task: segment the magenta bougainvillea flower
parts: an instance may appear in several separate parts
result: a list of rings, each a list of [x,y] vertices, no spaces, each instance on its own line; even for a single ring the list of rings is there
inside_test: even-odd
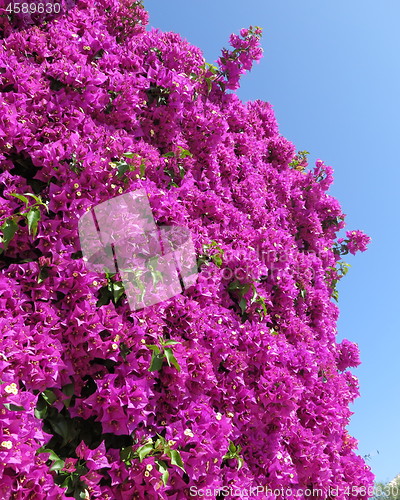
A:
[[[124,0],[80,0],[63,3],[60,15],[12,14],[6,1],[0,8],[0,347],[0,497],[6,499],[188,499],[195,491],[218,498],[246,497],[251,498],[302,498],[297,493],[307,488],[322,490],[322,498],[366,498],[374,477],[345,429],[352,414],[348,405],[358,396],[358,382],[347,368],[359,365],[358,347],[347,340],[336,343],[337,297],[336,284],[348,269],[341,256],[365,250],[370,238],[358,230],[338,239],[345,224],[340,204],[327,193],[332,180],[332,169],[319,160],[309,169],[306,155],[280,135],[271,104],[260,101],[244,103],[235,95],[241,77],[262,56],[260,27],[244,29],[230,37],[231,49],[224,49],[216,67],[206,63],[201,52],[176,34],[145,29],[148,17],[141,3]],[[199,271],[196,282],[171,298],[134,311],[130,309],[120,274],[86,267],[79,238],[79,220],[97,205],[137,189],[146,192],[156,226],[183,227],[192,237]],[[162,277],[150,266],[152,287],[161,286]],[[140,290],[140,274],[133,276]]]

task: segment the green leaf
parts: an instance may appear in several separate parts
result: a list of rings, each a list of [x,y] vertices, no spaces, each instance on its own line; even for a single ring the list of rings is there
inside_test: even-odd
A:
[[[165,439],[163,436],[157,433],[156,434],[158,438],[155,443],[154,445],[154,449],[160,448],[165,449],[167,446],[169,450],[169,448]]]
[[[169,366],[173,365],[177,370],[179,373],[181,369],[179,364],[173,353],[172,349],[167,347],[167,348],[164,349],[164,354],[166,359]]]
[[[205,81],[207,84],[208,95],[211,91],[212,89],[212,79],[210,77],[206,77],[205,80]]]
[[[145,344],[145,346],[149,348],[149,349],[153,351],[157,354],[158,354],[162,351],[160,349],[157,345],[153,345]]]
[[[242,315],[243,315],[247,307],[247,301],[246,299],[242,297],[239,302],[239,306],[241,310]]]
[[[74,395],[74,383],[70,383],[65,385],[62,387],[62,391],[66,396],[70,396],[69,397]]]
[[[219,73],[219,69],[214,65],[206,62],[206,63],[201,66],[201,69],[208,71],[209,71],[214,74],[218,74]],[[226,62],[225,58],[221,57],[221,61],[225,60]]]
[[[36,194],[28,193],[24,193],[26,197],[27,196],[31,197],[35,200],[36,204],[43,205],[45,205],[41,199],[40,196],[34,195]]]
[[[57,398],[54,393],[51,389],[47,389],[41,393],[42,398],[46,401],[47,404],[52,405],[57,399]]]
[[[38,281],[37,279],[38,284],[42,283],[45,279],[47,279],[49,275],[48,270],[49,272],[49,268],[46,265],[45,267],[41,268],[38,275]]]
[[[138,456],[141,463],[146,456],[147,456],[154,450],[153,443],[148,443],[140,447],[136,450],[136,453]]]
[[[114,282],[112,287],[113,291],[113,302],[116,304],[120,298],[121,298],[125,291],[122,281],[116,281],[118,282]]]
[[[118,172],[118,176],[121,177],[129,170],[130,170],[130,166],[125,162],[120,162],[117,167]]]
[[[181,178],[185,178],[184,177],[186,173],[186,172],[182,165],[178,165],[179,174]]]
[[[183,159],[187,157],[193,157],[193,154],[188,150],[180,146],[178,146],[179,151],[180,150],[179,156],[182,160]]]
[[[239,289],[240,283],[238,280],[233,280],[235,281],[230,282],[228,286],[228,290],[231,291],[235,291]]]
[[[102,286],[99,291],[100,293],[100,297],[96,303],[96,307],[100,307],[103,305],[107,305],[110,303],[111,299],[111,297],[107,286]]]
[[[126,361],[127,355],[130,354],[131,350],[131,349],[127,347],[125,343],[121,342],[119,346],[120,350],[121,357]]]
[[[223,261],[222,260],[221,256],[218,254],[214,254],[216,255],[212,255],[211,258],[213,261],[216,266],[217,264],[217,267],[221,267]]]
[[[164,358],[164,354],[163,353],[159,353],[153,352],[150,366],[148,370],[151,371],[159,371],[162,367]]]
[[[57,471],[61,470],[64,466],[65,465],[65,461],[61,459],[57,459],[59,460],[54,461],[50,467],[49,470],[52,471]]]
[[[223,459],[237,459],[238,461],[238,465],[237,470],[239,470],[243,466],[244,462],[243,458],[239,456],[239,454],[241,452],[241,448],[242,449],[240,445],[236,446],[232,441],[230,441],[227,453],[224,455]]]
[[[178,186],[174,181],[175,175],[173,170],[172,169],[164,168],[164,173],[169,176],[171,180],[169,184],[169,188],[171,186],[178,187]]]
[[[58,471],[64,467],[65,463],[65,461],[60,458],[54,451],[54,450],[43,447],[42,447],[38,449],[36,453],[37,455],[43,453],[49,453],[49,459],[53,462],[50,468],[50,471]]]
[[[349,269],[351,266],[351,265],[345,262],[340,262],[338,271],[340,271],[341,275],[344,276],[348,273]]]
[[[162,479],[164,486],[166,486],[168,482],[169,476],[168,467],[166,463],[166,462],[159,460],[155,460],[155,462],[157,469],[161,474],[162,475]]]
[[[50,423],[55,433],[62,437],[63,438],[63,442],[64,444],[68,443],[72,436],[70,432],[70,427],[68,422],[65,418],[61,417],[56,420],[51,420],[51,422]]]
[[[134,453],[131,445],[130,447],[122,448],[120,451],[120,459],[128,466],[132,465],[131,464],[131,460],[133,457]]]
[[[233,291],[237,291],[240,295],[242,298],[250,289],[251,285],[246,283],[242,283],[237,280],[235,280],[230,283],[227,290]]]
[[[12,403],[5,403],[3,404],[5,408],[11,411],[26,411],[24,407],[23,406],[19,406]]]
[[[141,177],[145,177],[146,164],[145,160],[143,160],[140,165],[140,175]]]
[[[31,207],[26,216],[28,222],[28,226],[29,234],[33,235],[35,237],[37,233],[38,222],[41,218],[41,214],[39,208],[34,206],[35,207]]]
[[[49,406],[47,404],[43,397],[39,397],[34,412],[35,417],[39,419],[42,419],[46,418],[48,411]]]
[[[217,82],[220,87],[223,93],[224,92],[226,91],[226,86],[225,82],[221,81],[219,81]]]
[[[203,245],[203,249],[215,248],[222,254],[224,254],[224,250],[222,248],[217,242],[218,241],[212,240],[210,244],[205,244]]]
[[[41,447],[36,451],[36,455],[38,455],[42,453],[48,453],[50,454],[49,459],[51,460],[55,460],[59,459],[58,455],[51,449],[47,448],[44,446],[42,447]]]
[[[133,452],[132,446],[128,446],[130,447],[122,448],[121,448],[120,452],[120,456],[121,460],[125,461],[125,460],[129,459]]]
[[[230,282],[228,286],[228,291],[234,294],[230,296],[235,300],[239,299],[238,304],[240,308],[242,317],[245,317],[245,311],[247,308],[247,301],[244,297],[251,287],[255,290],[255,286],[248,283],[242,283],[237,280],[233,280],[235,281]]]
[[[170,152],[168,152],[161,155],[161,156],[166,158],[175,157],[175,153],[172,151]]]
[[[29,199],[25,196],[20,194],[14,193],[10,193],[10,195],[18,199],[24,203],[25,203],[26,207],[28,207],[29,201]]]
[[[198,268],[202,268],[200,267],[204,265],[204,264],[208,265],[208,258],[206,255],[202,255],[198,257],[197,264]]]
[[[265,298],[261,296],[259,296],[256,301],[257,302],[261,304],[261,309],[263,314],[260,314],[261,318],[263,315],[267,315],[268,312],[265,300]]]
[[[18,229],[18,225],[14,217],[10,217],[6,219],[6,220],[2,225],[0,229],[1,229],[3,234],[2,241],[4,245],[4,251],[6,251],[10,242],[13,238],[15,234]]]
[[[163,341],[162,344],[164,346],[175,345],[180,344],[180,342],[172,340],[165,340],[167,341]]]
[[[220,247],[216,241],[212,240],[211,244],[203,244],[203,255],[200,255],[198,261],[198,266],[200,266],[207,262],[211,260],[217,267],[221,267],[223,262],[222,258],[224,254],[224,250]],[[210,249],[218,251],[215,254],[209,255],[209,251]]]
[[[67,397],[68,398],[63,401],[64,406],[67,408],[70,406],[71,400],[74,394],[74,383],[69,383],[71,384],[67,384],[62,387],[62,391]]]
[[[129,152],[125,152],[124,154],[123,152],[123,156],[127,157],[128,158],[133,158],[139,155],[136,153]]]
[[[186,472],[184,466],[180,453],[178,450],[170,450],[169,455],[171,460],[171,464],[174,465],[175,465],[181,469],[185,472]]]

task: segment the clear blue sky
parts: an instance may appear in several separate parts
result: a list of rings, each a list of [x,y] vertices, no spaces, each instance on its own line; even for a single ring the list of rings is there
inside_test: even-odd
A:
[[[302,2],[298,0],[203,0],[199,2],[184,0],[144,0],[150,15],[150,25],[165,31],[177,32],[203,50],[207,62],[213,63],[219,56],[221,47],[228,46],[228,35],[250,25],[258,25],[264,28],[264,58],[242,81],[238,94],[244,100],[263,99],[274,106],[281,133],[295,144],[298,150],[309,150],[311,161],[320,158],[335,168],[335,183],[330,193],[339,199],[347,216],[348,229],[363,229],[374,239],[367,253],[346,259],[352,266],[340,287],[340,304],[339,339],[346,337],[360,345],[362,365],[353,372],[360,378],[361,396],[352,407],[354,414],[349,430],[359,441],[359,454],[372,454],[369,463],[378,480],[385,481],[400,473],[400,368],[399,269],[397,265],[400,244],[399,221],[400,180],[398,147],[400,136],[400,28],[400,0],[339,0],[333,1],[309,0]]]

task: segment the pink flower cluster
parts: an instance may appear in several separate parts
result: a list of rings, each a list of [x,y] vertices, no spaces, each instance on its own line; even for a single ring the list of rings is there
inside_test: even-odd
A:
[[[346,234],[348,241],[347,245],[350,253],[354,255],[359,251],[365,251],[369,242],[371,238],[359,230],[354,231],[347,231]]]
[[[232,34],[229,41],[234,50],[223,49],[221,56],[218,61],[221,70],[226,77],[226,88],[236,90],[240,85],[239,81],[242,74],[251,69],[254,62],[261,59],[263,51],[259,43],[262,33],[262,29],[258,27],[245,29],[240,30],[240,36]]]
[[[360,487],[359,499],[374,478],[346,431],[351,414],[349,405],[358,395],[358,380],[346,369],[359,364],[357,345],[347,341],[336,343],[336,283],[344,273],[340,254],[364,250],[369,239],[358,231],[347,233],[347,240],[336,240],[345,220],[338,202],[326,193],[332,180],[332,169],[319,160],[314,169],[307,170],[304,155],[298,160],[294,146],[280,135],[271,104],[259,101],[245,103],[224,90],[237,88],[240,75],[261,57],[258,27],[231,36],[232,52],[224,51],[219,68],[206,64],[200,50],[173,33],[145,30],[147,14],[140,4],[114,0],[79,0],[65,14],[45,21],[1,18],[0,73],[0,401],[0,490],[2,499],[189,499],[191,488],[249,487],[339,489],[338,500],[346,500],[346,488]],[[198,254],[199,276],[195,285],[167,301],[133,312],[129,309],[118,275],[90,272],[83,263],[78,233],[78,219],[99,202],[138,189],[146,189],[156,223],[189,228]]]

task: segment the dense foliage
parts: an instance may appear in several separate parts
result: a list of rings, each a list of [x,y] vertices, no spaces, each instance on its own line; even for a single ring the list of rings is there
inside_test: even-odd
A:
[[[358,380],[346,369],[359,365],[358,347],[349,341],[336,342],[337,282],[348,269],[340,256],[365,250],[369,238],[357,230],[337,239],[345,219],[338,202],[326,193],[332,181],[332,169],[318,159],[315,168],[307,168],[307,152],[296,153],[293,145],[280,135],[271,105],[260,101],[242,103],[232,90],[238,88],[240,76],[261,58],[260,28],[250,28],[230,37],[231,48],[223,51],[217,67],[206,63],[200,50],[173,33],[145,30],[147,14],[138,1],[132,5],[124,0],[80,0],[58,16],[19,16],[0,11],[0,222],[2,239],[0,261],[0,399],[0,495],[2,499],[62,499],[67,497],[109,499],[158,498],[189,499],[191,488],[250,487],[258,484],[270,488],[322,488],[327,499],[331,488],[339,488],[339,499],[348,498],[346,487],[357,491],[351,498],[363,498],[373,476],[356,450],[356,441],[346,433],[351,403],[358,395]],[[78,235],[78,219],[93,206],[110,198],[138,189],[146,189],[156,222],[190,229],[198,255],[199,275],[196,285],[164,302],[134,312],[130,311],[118,275],[93,273],[84,266]],[[275,498],[275,494],[265,493],[257,498]]]

